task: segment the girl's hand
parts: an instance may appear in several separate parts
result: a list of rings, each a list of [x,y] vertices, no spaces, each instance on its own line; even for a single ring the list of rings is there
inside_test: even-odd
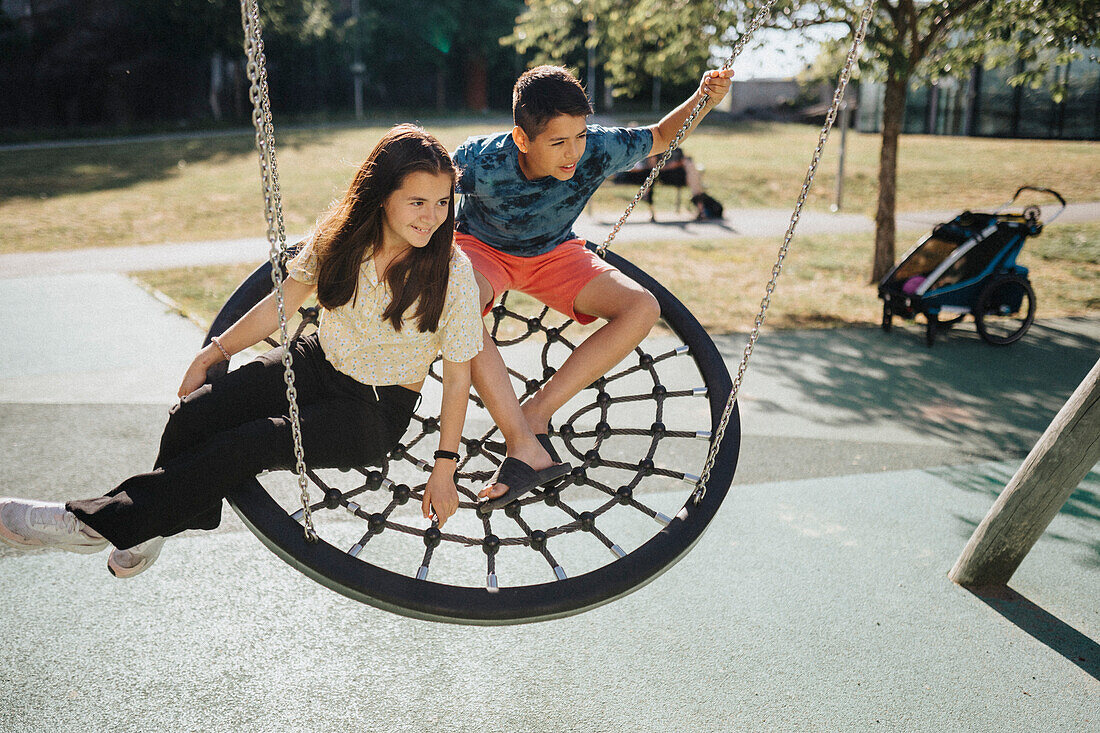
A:
[[[236,354],[256,344],[279,327],[275,292],[269,294],[221,334],[218,339],[229,355]],[[203,385],[210,367],[227,358],[215,344],[210,343],[200,350],[186,372],[178,391],[178,396],[182,398],[192,393]],[[286,314],[294,314],[316,288],[316,285],[304,283],[291,276],[284,280],[283,297]]]
[[[217,358],[212,360],[208,349],[215,348],[209,345],[198,353],[186,371],[178,391],[178,397],[183,398],[201,387],[205,382],[208,369],[218,360],[222,358],[219,351]]]
[[[426,485],[422,507],[424,518],[432,518],[433,512],[438,524],[441,529],[446,521],[457,511],[459,503],[458,493],[454,481],[454,464],[450,461],[441,461],[433,470]]]

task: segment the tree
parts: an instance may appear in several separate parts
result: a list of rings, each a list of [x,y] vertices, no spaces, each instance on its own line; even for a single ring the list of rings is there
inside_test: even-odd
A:
[[[510,32],[522,5],[522,0],[486,0],[477,7],[476,18],[472,18],[468,0],[362,0],[376,14],[369,32],[367,66],[390,80],[389,101],[407,106],[416,102],[409,91],[424,78],[431,81],[436,109],[444,111],[452,101],[446,96],[449,91],[465,88],[466,105],[483,109],[488,103],[489,76],[499,83],[498,70],[512,71],[514,59],[512,52],[501,47],[498,39]]]
[[[964,72],[979,61],[991,67],[1024,58],[1028,69],[1012,78],[1013,84],[1036,83],[1052,65],[1064,62],[1100,40],[1100,0],[878,0],[860,61],[865,76],[883,81],[885,89],[872,281],[879,280],[894,263],[898,146],[909,85],[915,79]],[[606,74],[620,94],[636,94],[648,77],[690,83],[711,61],[711,49],[729,45],[764,2],[759,0],[749,2],[682,0],[528,0],[526,12],[519,17],[513,35],[503,40],[539,62],[581,66],[587,13],[595,17],[595,39]],[[836,43],[846,50],[867,0],[778,0],[767,26],[796,33],[812,25],[839,24],[849,27],[849,37]],[[840,65],[830,75],[835,81]]]
[[[547,63],[579,68],[587,64],[585,49],[590,44],[595,46],[597,64],[603,68],[605,84],[613,85],[615,96],[635,97],[654,79],[676,85],[694,85],[712,60],[711,48],[725,40],[727,14],[712,0],[528,0],[526,10],[517,20],[513,34],[501,40],[538,63]],[[589,19],[593,33],[589,38]]]
[[[1030,72],[1013,77],[1013,83],[1035,82],[1052,64],[1059,63],[1100,39],[1100,4],[1093,0],[879,0],[868,32],[861,63],[864,72],[884,81],[884,91],[875,244],[871,280],[878,282],[893,265],[895,257],[895,227],[898,145],[910,83],[915,78],[962,72],[981,59],[988,65],[1007,63],[1007,59],[1033,59]],[[864,6],[861,0],[820,0],[809,2],[780,0],[771,26],[792,31],[819,24],[842,23],[854,30]],[[1042,54],[1042,46],[1059,50],[1057,54]],[[743,18],[754,9],[742,10]]]
[[[205,119],[246,121],[249,108],[242,47],[243,36],[239,2],[224,0],[51,0],[47,2],[4,3],[0,9],[0,127],[37,127],[97,125],[128,126],[136,123],[193,121]],[[467,104],[476,109],[505,105],[518,60],[512,48],[502,47],[498,38],[511,32],[523,0],[483,0],[474,18],[467,0],[260,0],[260,8],[271,95],[277,115],[322,113],[352,107],[355,76],[364,73],[371,107],[416,109],[433,103],[448,110],[465,86]]]

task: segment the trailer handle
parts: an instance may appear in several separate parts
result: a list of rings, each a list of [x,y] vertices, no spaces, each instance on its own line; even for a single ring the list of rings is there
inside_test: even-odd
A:
[[[997,209],[994,213],[999,213],[1010,206],[1015,203],[1021,193],[1026,190],[1049,194],[1056,198],[1062,207],[1049,219],[1044,223],[1048,225],[1064,212],[1067,204],[1064,198],[1055,190],[1045,187],[1026,185],[1020,187],[1009,202],[1007,202]]]

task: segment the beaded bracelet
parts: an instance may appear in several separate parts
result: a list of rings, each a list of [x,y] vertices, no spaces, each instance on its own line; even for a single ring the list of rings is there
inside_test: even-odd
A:
[[[223,356],[228,363],[231,358],[230,354],[223,346],[220,341],[219,337],[215,336],[211,338],[211,342],[216,346]]]

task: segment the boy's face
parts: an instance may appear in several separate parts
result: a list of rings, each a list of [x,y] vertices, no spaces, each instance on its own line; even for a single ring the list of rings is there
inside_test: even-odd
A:
[[[577,163],[584,154],[586,145],[586,117],[561,114],[552,118],[538,135],[531,139],[520,127],[513,128],[512,137],[520,151],[519,159],[521,170],[530,181],[550,176],[562,181],[570,179],[574,175]]]

